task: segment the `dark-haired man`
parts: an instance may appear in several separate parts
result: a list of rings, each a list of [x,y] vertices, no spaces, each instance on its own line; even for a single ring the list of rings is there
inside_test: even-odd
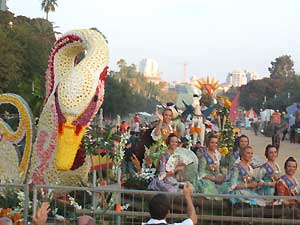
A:
[[[156,194],[151,200],[149,204],[149,208],[151,219],[146,223],[143,224],[145,225],[167,225],[166,219],[170,210],[170,202],[168,196],[164,194]],[[187,207],[187,213],[189,217],[189,218],[179,223],[175,223],[172,225],[196,225],[198,220],[191,196],[192,194],[192,185],[188,182],[186,182],[184,186],[183,191]]]

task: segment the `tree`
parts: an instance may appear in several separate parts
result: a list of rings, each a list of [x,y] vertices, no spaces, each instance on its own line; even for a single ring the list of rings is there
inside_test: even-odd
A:
[[[52,23],[44,19],[32,19],[22,16],[14,17],[13,13],[0,11],[0,93],[6,92],[15,93],[23,97],[30,106],[35,116],[39,115],[41,105],[42,105],[44,93],[43,89],[45,85],[44,76],[47,66],[48,59],[52,45],[55,41],[55,37]],[[32,87],[33,83],[35,88],[33,93]],[[10,26],[9,27],[9,22],[14,25]]]
[[[48,20],[48,15],[50,11],[53,12],[55,11],[55,7],[59,6],[57,4],[57,0],[42,0],[41,6],[42,10],[46,13],[46,20]]]
[[[276,79],[286,77],[290,77],[295,75],[294,67],[294,63],[292,60],[290,55],[284,55],[274,59],[276,60],[271,62],[271,67],[268,68],[269,72],[270,72],[270,76],[272,79]]]
[[[120,77],[123,79],[127,77],[127,74],[128,70],[126,61],[124,59],[120,59],[117,63],[117,66],[118,64],[120,70],[119,71]]]

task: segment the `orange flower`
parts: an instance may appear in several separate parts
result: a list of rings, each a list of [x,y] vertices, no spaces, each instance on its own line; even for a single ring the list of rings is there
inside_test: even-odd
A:
[[[9,214],[10,214],[11,210],[10,208],[3,208],[0,213],[1,216],[5,216]]]
[[[20,213],[16,213],[12,216],[12,220],[15,222],[16,222],[22,218],[22,215]]]
[[[121,210],[121,204],[120,203],[116,203],[115,207],[115,211],[118,212],[122,211]]]
[[[199,136],[201,132],[201,128],[195,128],[196,131]]]
[[[213,110],[211,113],[213,117],[216,117],[217,115],[216,110]]]
[[[195,128],[194,127],[190,127],[190,134],[193,134],[195,132]]]

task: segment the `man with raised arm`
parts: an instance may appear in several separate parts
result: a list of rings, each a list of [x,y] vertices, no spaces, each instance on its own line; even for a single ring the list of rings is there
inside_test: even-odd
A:
[[[170,211],[170,202],[168,196],[164,194],[156,194],[151,200],[149,204],[149,209],[151,218],[147,223],[143,223],[143,225],[167,225],[166,219]],[[186,210],[189,218],[179,223],[175,223],[172,225],[196,225],[198,220],[195,209],[193,204],[191,194],[192,196],[192,185],[188,182],[186,182],[183,189],[183,193],[186,201],[187,208]]]

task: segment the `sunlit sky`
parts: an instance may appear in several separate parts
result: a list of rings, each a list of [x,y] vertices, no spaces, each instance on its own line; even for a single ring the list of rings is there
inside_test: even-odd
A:
[[[212,75],[221,82],[225,81],[227,73],[235,69],[245,69],[256,72],[261,76],[267,76],[270,62],[280,55],[287,54],[291,55],[295,63],[295,69],[299,72],[300,56],[300,0],[294,0],[150,0],[87,0],[83,1],[75,0],[57,0],[58,6],[55,12],[49,14],[49,20],[55,23],[57,31],[64,32],[72,29],[96,27],[108,38],[110,49],[110,69],[117,69],[116,63],[120,58],[124,58],[128,64],[134,63],[138,65],[142,58],[152,58],[157,60],[162,74],[162,78],[170,82],[183,79],[183,63],[187,62],[187,77]],[[41,0],[9,0],[7,4],[10,10],[17,15],[24,15],[32,18],[46,16],[41,10]]]

